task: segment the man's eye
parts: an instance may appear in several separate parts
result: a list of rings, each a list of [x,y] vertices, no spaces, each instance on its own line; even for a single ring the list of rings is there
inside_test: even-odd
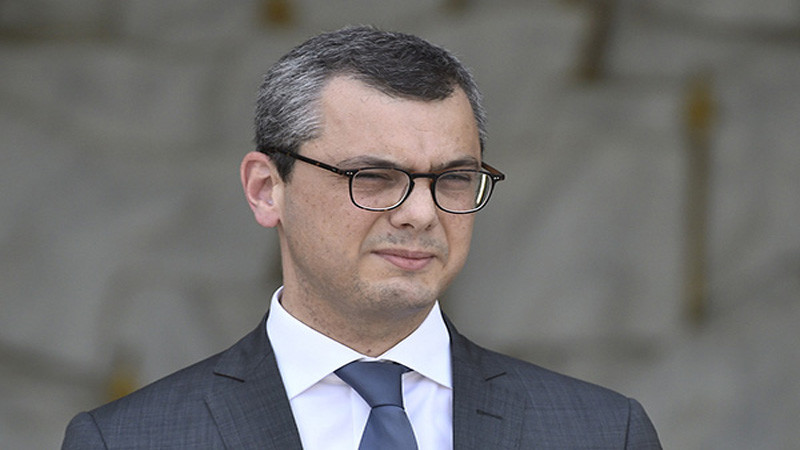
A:
[[[473,172],[463,171],[453,172],[444,173],[439,177],[438,182],[440,184],[444,184],[448,186],[456,187],[460,185],[464,186],[472,183],[475,179],[477,174]]]
[[[358,172],[357,177],[362,180],[378,181],[383,180],[391,180],[392,178],[390,171],[380,171],[370,170],[368,171],[364,171]]]

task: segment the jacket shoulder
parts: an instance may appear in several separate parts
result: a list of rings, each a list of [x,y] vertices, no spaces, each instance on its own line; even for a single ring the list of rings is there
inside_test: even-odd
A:
[[[228,349],[160,379],[126,396],[76,416],[67,427],[63,448],[102,448],[107,447],[144,448],[185,448],[193,442],[206,448],[214,448],[223,445],[206,399],[217,389],[234,384],[239,384],[254,365],[260,364],[264,357],[253,357],[255,353],[266,354],[266,347],[263,327],[259,327]]]
[[[506,392],[509,398],[524,399],[522,439],[523,446],[532,443],[549,448],[620,448],[657,449],[661,448],[655,429],[645,411],[637,401],[607,388],[544,368],[532,363],[486,349],[460,336],[456,339],[460,347],[456,359],[461,359],[460,364],[472,367],[492,390]]]
[[[457,332],[452,333],[454,357],[456,361],[476,368],[485,378],[491,379],[494,384],[524,395],[539,394],[543,392],[553,392],[553,401],[571,401],[576,398],[593,397],[604,400],[613,404],[627,404],[627,398],[617,392],[598,385],[556,372],[530,362],[485,348],[471,341]]]
[[[179,448],[186,442],[189,423],[196,442],[208,443],[212,449],[215,443],[222,444],[205,403],[204,397],[209,390],[213,380],[213,368],[220,355],[216,355],[165,377],[126,396],[89,411],[78,414],[68,425],[62,449],[111,448],[115,447],[136,448]],[[186,424],[182,433],[180,424]]]

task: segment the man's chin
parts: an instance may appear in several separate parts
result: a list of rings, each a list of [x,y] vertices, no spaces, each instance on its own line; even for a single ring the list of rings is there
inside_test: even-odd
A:
[[[427,285],[423,284],[406,279],[397,279],[384,284],[378,289],[376,301],[384,307],[392,309],[401,309],[417,310],[429,308],[437,299],[439,295],[439,290]]]

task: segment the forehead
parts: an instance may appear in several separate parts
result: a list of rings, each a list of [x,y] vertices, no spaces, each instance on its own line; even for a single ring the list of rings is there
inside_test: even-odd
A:
[[[322,92],[319,106],[321,130],[318,138],[308,142],[304,149],[337,162],[368,155],[382,157],[399,165],[426,171],[429,166],[445,164],[452,160],[470,158],[480,162],[480,146],[478,129],[469,100],[460,88],[455,89],[452,95],[443,100],[425,101],[390,96],[349,77],[336,77],[327,83]]]

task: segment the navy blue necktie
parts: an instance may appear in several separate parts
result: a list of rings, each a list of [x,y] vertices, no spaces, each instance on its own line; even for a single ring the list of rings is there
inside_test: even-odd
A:
[[[410,370],[405,366],[390,362],[361,362],[357,361],[346,365],[334,372],[355,390],[372,408],[359,446],[359,450],[417,450],[417,446],[412,428],[403,406],[401,379],[402,374]]]

